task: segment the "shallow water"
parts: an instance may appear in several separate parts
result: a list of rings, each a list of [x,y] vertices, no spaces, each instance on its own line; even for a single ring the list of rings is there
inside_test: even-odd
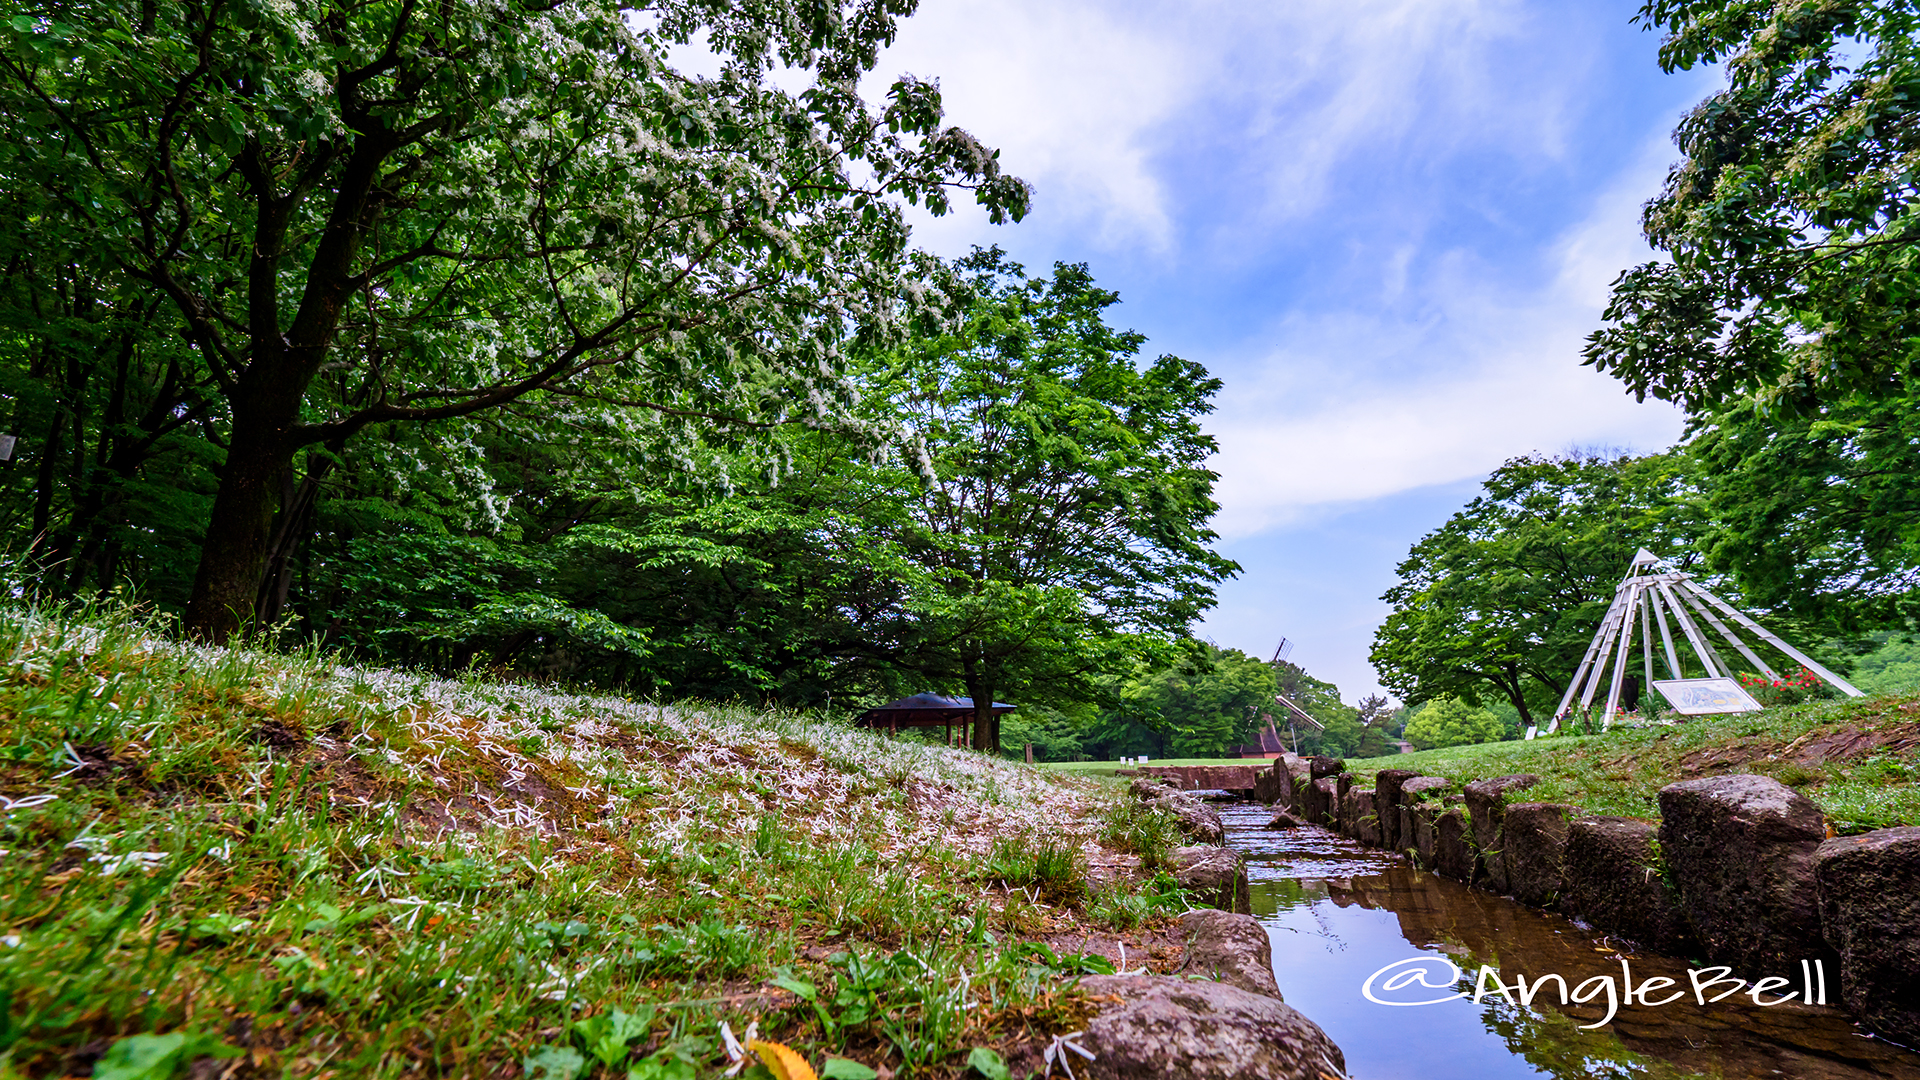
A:
[[[1685,1079],[1920,1080],[1920,1054],[1862,1034],[1840,1009],[1797,1002],[1761,1008],[1744,994],[1712,1002],[1722,987],[1706,989],[1707,1005],[1696,1003],[1683,961],[1631,950],[1578,924],[1413,868],[1405,859],[1366,848],[1323,829],[1266,830],[1272,810],[1250,804],[1221,804],[1230,844],[1246,853],[1254,912],[1273,940],[1275,972],[1287,1002],[1318,1023],[1344,1051],[1354,1080],[1501,1080],[1520,1077]],[[1504,1001],[1491,989],[1478,1005],[1470,1000],[1481,965],[1493,967],[1507,984],[1559,974],[1576,995],[1585,987],[1591,1003],[1563,1005],[1551,980],[1529,1008]],[[1675,981],[1646,995],[1655,1002],[1682,989],[1687,995],[1666,1005],[1621,1004],[1609,1023],[1583,1030],[1607,1017],[1605,986],[1585,980],[1607,976],[1616,994],[1628,974],[1637,987],[1658,976]],[[1413,960],[1373,979],[1374,996],[1389,1001],[1446,1000],[1426,1006],[1389,1006],[1367,1000],[1361,989],[1380,968]],[[1779,971],[1791,983],[1765,996],[1801,991],[1802,972]],[[1827,1000],[1838,1000],[1838,972],[1827,969]]]

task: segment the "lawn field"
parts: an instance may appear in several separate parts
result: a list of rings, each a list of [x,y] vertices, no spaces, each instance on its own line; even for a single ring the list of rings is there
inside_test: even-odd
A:
[[[1920,823],[1920,695],[1878,695],[1776,707],[1753,713],[1698,717],[1679,723],[1615,729],[1609,732],[1442,748],[1373,759],[1349,759],[1347,769],[1366,780],[1383,768],[1405,768],[1463,783],[1516,772],[1540,775],[1541,783],[1527,790],[1527,800],[1571,803],[1590,812],[1651,818],[1658,815],[1657,794],[1661,787],[1680,780],[1733,772],[1768,775],[1803,792],[1820,807],[1836,830],[1845,833]]]

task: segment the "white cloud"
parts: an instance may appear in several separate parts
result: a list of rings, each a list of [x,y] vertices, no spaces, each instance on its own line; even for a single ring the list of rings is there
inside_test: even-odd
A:
[[[1205,0],[1122,5],[1081,0],[1038,6],[1010,0],[926,0],[863,87],[871,100],[901,71],[940,79],[950,119],[1002,150],[1005,166],[1036,184],[1036,224],[1107,249],[1176,256],[1183,244],[1254,248],[1269,229],[1300,221],[1340,197],[1341,168],[1391,147],[1409,160],[1431,160],[1473,145],[1506,148],[1527,159],[1556,157],[1563,143],[1565,100],[1577,87],[1582,60],[1575,43],[1550,37],[1567,55],[1519,47],[1531,25],[1518,0],[1313,0],[1257,5]],[[976,210],[945,219],[914,216],[921,244],[949,254],[997,237]],[[1205,237],[1184,236],[1182,217],[1218,219],[1222,205],[1234,206],[1232,219]],[[1555,77],[1535,80],[1528,69],[1550,65]],[[1512,94],[1515,83],[1529,84],[1533,92]]]
[[[905,26],[862,89],[871,101],[879,101],[891,80],[903,72],[940,80],[948,118],[1001,150],[1005,166],[1036,185],[1041,205],[1054,226],[1086,230],[1102,246],[1141,245],[1153,250],[1167,247],[1173,238],[1165,187],[1153,168],[1144,134],[1188,107],[1198,87],[1192,74],[1205,63],[1181,41],[1121,23],[1114,11],[1087,2],[1033,5],[1013,0],[929,0]],[[978,213],[964,213],[943,221],[917,217],[922,242],[945,252],[987,239]]]
[[[1226,537],[1250,536],[1339,506],[1485,474],[1510,456],[1595,443],[1628,445],[1643,452],[1662,448],[1679,435],[1683,420],[1677,410],[1659,403],[1636,404],[1613,379],[1577,365],[1582,338],[1599,324],[1609,282],[1621,270],[1650,256],[1637,231],[1638,203],[1658,182],[1670,153],[1663,142],[1650,145],[1595,202],[1589,215],[1551,245],[1551,274],[1534,289],[1513,289],[1471,254],[1449,252],[1406,287],[1421,303],[1397,318],[1376,308],[1290,316],[1271,332],[1285,342],[1237,382],[1209,426],[1220,441],[1217,527]]]

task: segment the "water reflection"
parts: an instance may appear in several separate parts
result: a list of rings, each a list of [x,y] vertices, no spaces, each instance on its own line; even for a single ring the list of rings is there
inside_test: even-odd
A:
[[[1862,1035],[1840,1010],[1794,1003],[1762,1008],[1743,996],[1700,1007],[1691,994],[1666,1006],[1622,1005],[1606,1027],[1581,1030],[1607,1015],[1604,996],[1586,1005],[1560,1005],[1556,988],[1540,994],[1531,1010],[1490,995],[1479,1004],[1460,999],[1422,1007],[1390,1007],[1367,1001],[1360,988],[1381,967],[1419,955],[1444,957],[1465,974],[1458,988],[1471,992],[1474,973],[1485,963],[1508,979],[1560,974],[1571,988],[1596,975],[1620,980],[1625,956],[1637,985],[1659,975],[1687,988],[1686,964],[1659,955],[1625,951],[1616,942],[1567,921],[1411,868],[1405,861],[1366,849],[1322,829],[1264,830],[1272,811],[1249,805],[1221,806],[1231,843],[1247,854],[1254,912],[1273,936],[1276,975],[1288,1002],[1322,1025],[1345,1052],[1356,1080],[1491,1080],[1518,1077],[1738,1080],[1789,1077],[1799,1080],[1920,1080],[1920,1055]],[[1421,992],[1417,987],[1387,1000],[1446,997],[1447,990]],[[1838,995],[1837,973],[1829,971],[1829,999]]]

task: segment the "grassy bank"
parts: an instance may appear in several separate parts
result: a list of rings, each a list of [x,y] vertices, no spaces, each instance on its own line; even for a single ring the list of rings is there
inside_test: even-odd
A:
[[[828,1076],[960,1076],[975,1046],[1013,1059],[1082,1021],[1088,1006],[1066,987],[1074,974],[1112,967],[1097,955],[1068,955],[1038,942],[1120,937],[1143,955],[1182,898],[1126,851],[1162,852],[1172,834],[1137,815],[1116,816],[1111,786],[959,751],[888,740],[804,715],[658,705],[531,686],[341,667],[325,656],[198,648],[167,640],[126,613],[40,611],[0,607],[0,807],[5,813],[0,876],[0,1074],[160,1077],[234,1066],[227,1076],[514,1075],[659,1079],[717,1075],[727,1062],[720,1025],[791,1043]]]
[[[1512,773],[1537,773],[1543,780],[1525,794],[1529,800],[1567,802],[1597,813],[1655,817],[1658,789],[1676,781],[1735,771],[1769,775],[1802,791],[1822,809],[1836,829],[1844,833],[1920,823],[1920,697],[1883,695],[1776,707],[1755,713],[1691,718],[1678,725],[1615,729],[1607,733],[1455,747],[1348,762],[1349,770],[1368,778],[1381,768],[1406,768],[1460,782]]]

